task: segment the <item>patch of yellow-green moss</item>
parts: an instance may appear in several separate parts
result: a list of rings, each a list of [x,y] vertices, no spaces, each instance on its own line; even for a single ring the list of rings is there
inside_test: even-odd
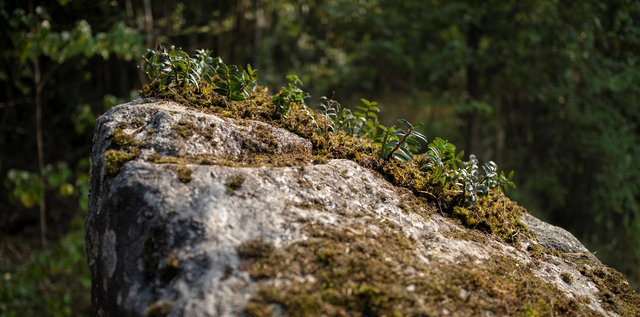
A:
[[[113,144],[119,148],[136,147],[140,147],[143,143],[135,139],[132,134],[123,131],[130,126],[125,122],[119,122],[113,132]],[[134,127],[136,126],[134,123]]]
[[[617,313],[621,316],[640,316],[640,296],[630,286],[622,274],[611,268],[605,267],[581,265],[579,268],[580,273],[591,280],[599,289],[598,295],[601,301],[603,308]]]
[[[149,305],[146,310],[147,316],[150,317],[164,317],[168,315],[171,311],[172,307],[172,302],[168,301],[157,301],[159,302],[154,302]]]
[[[225,184],[225,185],[229,191],[233,192],[240,189],[244,181],[244,178],[240,175],[234,175],[229,178]]]
[[[524,213],[524,209],[512,201],[503,196],[492,196],[481,200],[473,206],[453,206],[451,215],[467,228],[476,229],[486,233],[496,235],[506,242],[511,243],[524,236],[532,237],[532,235],[520,220],[520,216]]]
[[[545,254],[546,254],[544,249],[540,246],[536,244],[530,244],[527,248],[527,250],[532,257],[540,259],[540,258],[544,258]]]
[[[247,306],[246,313],[252,316],[268,316],[271,311],[268,305],[277,304],[283,307],[286,315],[297,316],[341,315],[348,316],[391,316],[480,315],[487,311],[500,315],[596,315],[593,311],[575,300],[567,298],[555,287],[540,280],[524,265],[514,260],[499,255],[484,261],[470,257],[458,258],[455,263],[433,261],[428,264],[416,257],[416,241],[396,231],[394,225],[370,219],[363,223],[354,221],[346,225],[348,230],[339,230],[332,227],[305,224],[303,231],[308,235],[308,239],[294,243],[283,249],[277,249],[262,240],[252,240],[238,247],[239,255],[249,264],[244,266],[252,277],[261,283],[261,288],[252,298]],[[277,285],[272,280],[277,277],[279,281]]]
[[[266,147],[270,153],[275,153],[275,149],[276,149],[278,144],[275,136],[271,132],[269,128],[264,125],[256,124],[252,130],[252,135],[260,142],[266,145]]]
[[[164,286],[168,284],[179,274],[180,270],[180,264],[178,256],[176,250],[170,254],[170,255],[165,264],[160,271],[160,277],[159,275],[161,286]]]
[[[143,146],[144,142],[136,140],[133,135],[124,131],[130,126],[127,122],[120,122],[113,131],[110,149],[105,152],[105,174],[112,177],[118,174],[123,165],[128,161],[135,159],[139,156],[140,152],[139,148]],[[144,125],[140,120],[134,120],[131,125],[138,128]]]
[[[193,170],[189,168],[184,164],[178,164],[177,168],[176,169],[178,178],[183,182],[186,183],[190,182],[192,180],[192,176]]]
[[[273,253],[275,249],[274,245],[266,242],[261,239],[254,239],[246,242],[238,246],[237,249],[238,254],[240,257],[252,259],[256,260],[263,259],[270,257]]]
[[[117,175],[122,167],[125,163],[138,157],[140,152],[135,148],[132,153],[122,150],[107,150],[105,153],[105,171],[108,176],[113,176]]]
[[[565,283],[570,284],[573,282],[573,278],[570,273],[564,272],[560,274],[561,279],[565,282]]]
[[[190,120],[181,120],[170,127],[175,136],[179,136],[185,139],[188,139],[197,134],[204,136],[207,140],[211,140],[214,138],[213,129],[211,128],[215,127],[215,124],[210,124],[209,127],[203,127]]]

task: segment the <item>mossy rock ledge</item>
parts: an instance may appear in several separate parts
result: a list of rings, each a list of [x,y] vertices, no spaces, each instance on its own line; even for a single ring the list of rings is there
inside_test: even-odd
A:
[[[600,263],[576,238],[566,231],[543,222],[525,212],[519,218],[521,228],[506,239],[464,218],[465,209],[439,205],[437,197],[419,200],[410,189],[393,185],[385,176],[348,159],[328,159],[315,153],[311,141],[264,122],[220,116],[175,103],[150,99],[138,99],[111,109],[97,120],[93,146],[89,212],[86,225],[86,246],[92,281],[92,303],[95,316],[507,316],[603,315],[608,316],[639,316],[640,298],[630,287],[622,275]],[[497,209],[512,210],[518,205],[501,196],[494,203]]]

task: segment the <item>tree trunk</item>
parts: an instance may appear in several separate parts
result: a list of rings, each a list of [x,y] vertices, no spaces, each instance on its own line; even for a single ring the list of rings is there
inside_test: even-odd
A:
[[[153,29],[153,16],[151,4],[151,0],[144,0],[143,3],[144,3],[145,19],[146,36],[146,40],[148,45],[152,45],[154,36]]]
[[[40,70],[39,60],[37,57],[34,62],[34,82],[35,86],[36,124],[36,136],[37,140],[38,162],[39,172],[41,176],[40,180],[42,183],[42,188],[40,200],[40,213],[39,215],[40,219],[41,243],[43,248],[46,248],[47,244],[46,235],[47,230],[46,219],[46,203],[44,185],[44,173],[45,169],[44,162],[44,155],[42,133],[42,107],[41,103],[42,81]]]
[[[467,82],[466,83],[466,89],[469,94],[471,101],[478,101],[480,98],[479,83],[479,74],[474,64],[474,59],[479,41],[479,32],[478,27],[474,24],[470,24],[467,36],[467,45],[471,52],[471,56],[466,67]],[[479,142],[479,132],[480,114],[479,110],[474,108],[465,117],[467,128],[466,147],[469,155],[476,153]]]
[[[260,64],[260,60],[263,53],[262,50],[262,30],[265,24],[264,15],[263,0],[256,0],[256,17],[254,35],[254,51],[252,59],[253,67],[256,69],[260,69],[261,65]]]

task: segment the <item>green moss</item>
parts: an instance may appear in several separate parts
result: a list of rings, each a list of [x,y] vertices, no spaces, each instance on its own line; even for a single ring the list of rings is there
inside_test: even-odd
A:
[[[215,137],[211,128],[202,127],[192,121],[188,120],[181,120],[173,125],[171,129],[175,136],[179,136],[185,139],[188,139],[197,134],[204,136],[206,139],[211,140]]]
[[[451,230],[442,232],[442,235],[448,238],[458,239],[463,240],[472,241],[482,243],[487,243],[489,240],[489,235],[477,230],[459,230],[453,229]]]
[[[172,306],[172,302],[166,301],[159,301],[157,302],[152,303],[147,307],[146,312],[148,317],[162,317],[166,316],[171,312]]]
[[[540,246],[536,244],[530,244],[527,248],[527,250],[533,258],[543,258],[545,254],[545,253],[544,249]]]
[[[277,147],[278,143],[276,138],[271,132],[269,128],[264,125],[256,124],[253,128],[252,135],[260,142],[266,145],[269,152],[274,153]]]
[[[160,281],[162,287],[168,284],[179,274],[180,270],[179,259],[176,251],[174,251],[169,257],[166,262],[164,266],[160,271]]]
[[[187,183],[191,181],[192,180],[192,176],[193,170],[189,168],[184,164],[178,164],[177,169],[177,175],[180,180],[185,183]]]
[[[522,207],[500,195],[497,199],[492,197],[480,200],[477,204],[469,207],[453,206],[451,215],[456,219],[464,226],[468,228],[479,230],[486,233],[496,235],[506,242],[511,243],[515,242],[517,237],[524,238],[532,238],[533,234],[524,226],[520,220],[520,216],[526,211]]]
[[[261,281],[262,287],[249,303],[253,316],[261,316],[259,308],[264,308],[271,304],[280,304],[289,316],[345,315],[376,316],[389,316],[442,315],[445,309],[454,315],[477,315],[489,310],[498,315],[520,315],[527,311],[536,315],[576,314],[593,315],[593,311],[575,301],[564,297],[560,291],[553,286],[542,282],[525,266],[512,259],[498,256],[482,261],[470,257],[460,258],[457,262],[444,265],[436,262],[429,264],[419,260],[415,253],[415,241],[398,233],[393,227],[370,219],[366,224],[349,223],[350,230],[337,230],[331,227],[317,226],[306,224],[303,230],[310,238],[292,244],[284,249],[268,248],[268,252],[239,252],[244,259],[252,261],[248,271],[252,277]],[[277,276],[281,282],[277,287],[268,281]],[[265,244],[259,243],[257,247],[248,248],[261,250]],[[309,281],[308,276],[315,277]]]
[[[112,177],[118,174],[122,166],[128,161],[135,159],[139,156],[140,152],[139,148],[144,146],[144,142],[135,140],[134,136],[123,131],[128,128],[129,124],[125,122],[120,122],[113,131],[111,148],[105,152],[105,171],[107,175]],[[142,127],[145,123],[139,120],[134,120],[132,124],[135,127]]]
[[[267,258],[271,256],[275,249],[274,244],[266,242],[261,239],[254,239],[245,242],[241,244],[237,247],[237,251],[239,256],[245,258],[249,258],[257,260]]]
[[[138,119],[134,119],[133,121],[132,119],[131,126],[132,126],[137,129],[143,127],[145,124],[146,123]]]
[[[571,274],[564,272],[565,273],[561,273],[560,276],[563,281],[568,284],[571,284],[573,280],[573,276],[572,278]]]
[[[580,265],[579,270],[582,275],[587,277],[598,287],[599,291],[598,295],[601,301],[603,308],[617,313],[622,316],[640,316],[640,296],[630,286],[622,274],[611,268],[594,266]]]
[[[273,315],[273,311],[268,305],[256,303],[248,303],[245,308],[245,311],[248,316],[263,317],[271,316]]]
[[[279,155],[259,153],[249,156],[244,156],[236,157],[205,154],[199,155],[184,155],[179,157],[167,156],[161,156],[155,152],[147,157],[146,161],[158,164],[178,163],[182,164],[213,165],[235,167],[260,167],[265,166],[272,167],[295,166],[299,166],[312,163],[312,158],[306,154]]]
[[[129,134],[124,131],[129,125],[125,122],[120,122],[117,126],[113,133],[113,143],[117,148],[138,147],[143,145],[143,143],[134,139],[133,135]]]
[[[133,153],[129,153],[123,150],[109,150],[105,152],[105,171],[108,176],[113,176],[117,175],[122,167],[126,162],[134,159],[139,156],[139,152],[136,148]]]
[[[317,156],[315,157],[314,158],[313,163],[318,164],[325,164],[329,161],[328,160],[326,157],[322,156]]]
[[[240,189],[244,181],[244,178],[240,175],[236,175],[231,177],[230,177],[225,184],[228,190],[232,191],[232,192],[237,190]]]
[[[175,163],[179,163],[183,162],[180,158],[176,157],[166,156],[162,156],[156,153],[152,153],[154,154],[149,155],[147,159],[147,161],[148,161],[159,164]]]

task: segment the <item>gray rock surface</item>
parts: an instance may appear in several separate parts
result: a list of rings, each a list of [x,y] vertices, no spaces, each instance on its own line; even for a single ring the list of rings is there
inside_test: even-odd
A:
[[[330,160],[324,164],[308,164],[304,166],[276,167],[257,166],[247,167],[185,164],[192,172],[190,181],[184,182],[177,177],[177,164],[158,164],[149,159],[154,153],[169,156],[208,154],[217,156],[246,157],[268,150],[269,146],[255,137],[255,128],[266,129],[278,140],[271,152],[286,155],[312,151],[309,142],[284,130],[254,121],[242,122],[197,112],[173,103],[138,100],[112,109],[97,120],[93,146],[90,204],[86,227],[87,254],[92,276],[92,297],[94,312],[96,316],[146,316],[152,312],[170,316],[243,316],[246,303],[261,285],[240,267],[237,245],[257,237],[280,247],[308,238],[301,228],[304,221],[341,230],[350,230],[350,224],[357,223],[375,232],[378,228],[367,224],[366,219],[395,223],[399,233],[419,241],[416,252],[419,259],[427,263],[453,263],[468,255],[480,262],[498,255],[512,258],[529,267],[537,277],[555,286],[567,297],[582,298],[581,305],[587,305],[596,313],[615,316],[600,303],[597,285],[581,274],[575,264],[556,258],[538,263],[526,250],[526,246],[514,247],[493,238],[484,243],[452,238],[447,232],[469,230],[437,212],[427,218],[400,208],[403,193],[378,175],[348,160]],[[138,122],[121,130],[141,142],[139,157],[123,164],[119,173],[110,177],[105,170],[105,152],[114,146],[113,135],[120,122]],[[538,244],[564,252],[591,254],[570,233],[542,222],[526,214],[522,221],[538,234]],[[211,132],[196,133],[185,138],[172,134],[172,126],[187,122]],[[562,280],[561,273],[572,275],[571,283]]]

